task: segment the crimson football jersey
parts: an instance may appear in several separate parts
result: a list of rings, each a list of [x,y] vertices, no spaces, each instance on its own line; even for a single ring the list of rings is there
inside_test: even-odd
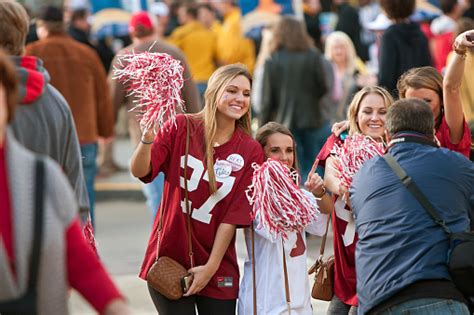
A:
[[[251,183],[253,171],[252,163],[262,164],[264,155],[261,145],[237,127],[229,142],[214,148],[214,168],[216,176],[217,190],[214,194],[210,194],[207,168],[204,157],[205,142],[203,132],[203,121],[189,115],[190,138],[187,168],[187,181],[190,210],[192,214],[192,238],[195,266],[206,264],[211,252],[218,227],[222,222],[239,226],[249,226],[251,222],[250,212],[251,208],[245,192]],[[158,132],[151,149],[151,173],[140,179],[146,183],[152,181],[160,171],[166,174],[162,200],[163,212],[163,226],[160,243],[159,256],[171,257],[187,268],[191,268],[188,252],[188,243],[186,225],[186,211],[184,199],[184,173],[186,133],[186,119],[184,115],[178,115],[174,126],[170,121]],[[198,294],[219,299],[236,299],[238,294],[239,273],[235,248],[235,236],[227,250],[217,271],[206,287]],[[144,280],[149,269],[155,260],[157,251],[157,231],[159,218],[157,214],[149,241],[140,275]]]
[[[335,273],[334,280],[334,294],[342,301],[346,304],[357,306],[356,283],[355,256],[355,250],[358,237],[355,228],[355,222],[350,208],[338,195],[334,195],[334,210],[332,216],[332,223],[334,238]],[[332,134],[327,140],[317,157],[323,165],[330,154],[335,144],[341,145],[341,140]]]
[[[470,130],[464,118],[463,123],[463,136],[458,144],[453,144],[450,139],[449,130],[446,120],[444,115],[443,115],[441,123],[439,127],[436,131],[436,137],[439,141],[441,146],[446,148],[460,153],[469,158],[470,154],[471,138]]]

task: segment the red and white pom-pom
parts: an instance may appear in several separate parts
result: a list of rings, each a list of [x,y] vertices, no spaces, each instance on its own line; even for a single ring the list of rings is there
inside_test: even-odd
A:
[[[184,104],[180,94],[184,83],[183,78],[183,67],[178,60],[165,53],[153,53],[146,51],[138,53],[132,53],[121,55],[118,59],[121,67],[114,67],[114,79],[117,79],[126,85],[128,94],[127,96],[134,96],[136,105],[131,111],[135,111],[139,113],[138,117],[141,125],[147,130],[154,127],[156,122],[159,128],[169,119],[174,120],[178,110],[184,112]]]
[[[353,176],[360,169],[364,162],[378,155],[383,155],[385,152],[385,146],[383,142],[378,142],[370,137],[359,134],[354,134],[353,136],[347,137],[342,145],[335,145],[332,151],[335,155],[336,160],[335,167],[339,173],[339,177],[341,184],[348,188],[351,186]]]
[[[295,182],[298,182],[298,175],[296,171],[290,171],[287,167],[277,160],[269,159],[260,166],[255,163],[251,165],[254,169],[252,183],[246,191],[247,197],[251,205],[253,205],[252,214],[253,219],[259,218],[258,228],[267,228],[271,236],[276,239],[280,232],[285,240],[288,232],[300,231],[313,221],[316,217],[316,210],[307,196],[300,189]]]

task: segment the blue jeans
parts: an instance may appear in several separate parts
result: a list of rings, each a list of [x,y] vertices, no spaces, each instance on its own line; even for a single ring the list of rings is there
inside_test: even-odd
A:
[[[80,146],[82,158],[83,171],[89,198],[90,208],[90,215],[92,224],[95,230],[95,221],[94,212],[95,196],[94,183],[97,170],[96,157],[97,159],[97,151],[98,147],[96,142],[91,144],[85,144]]]
[[[317,129],[293,129],[292,132],[295,138],[296,143],[297,147],[297,155],[301,173],[301,183],[304,183],[310,171],[316,157],[319,152],[329,136],[331,132],[330,129],[331,127],[328,121],[319,128]],[[317,172],[323,177],[323,172],[321,168],[318,168]]]
[[[151,210],[153,219],[155,218],[160,202],[162,197],[164,182],[164,173],[159,173],[157,177],[151,182],[143,185],[143,192],[147,200],[146,203],[150,210]]]
[[[469,311],[466,305],[458,301],[448,299],[428,298],[423,298],[421,299],[416,299],[401,303],[397,305],[391,307],[384,311],[378,314],[383,315],[449,315],[447,314],[456,315],[470,315]]]

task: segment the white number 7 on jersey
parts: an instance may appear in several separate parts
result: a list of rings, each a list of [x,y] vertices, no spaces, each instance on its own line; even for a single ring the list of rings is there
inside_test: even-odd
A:
[[[213,194],[209,196],[207,200],[197,209],[192,209],[192,203],[189,199],[189,206],[192,214],[192,218],[201,222],[208,224],[210,223],[212,216],[210,213],[218,202],[225,198],[231,191],[235,181],[235,177],[231,176],[223,178],[216,177],[216,181],[222,183],[221,187]],[[191,155],[188,155],[188,167],[193,169],[191,176],[187,181],[188,188],[188,192],[195,191],[198,187],[199,183],[201,179],[207,181],[209,180],[207,170],[204,174],[204,166],[202,161],[195,158]],[[181,202],[182,211],[186,214],[186,209],[184,199]],[[184,190],[184,178],[180,175],[180,185]],[[185,158],[186,157],[182,156],[180,162],[182,168],[184,168]]]

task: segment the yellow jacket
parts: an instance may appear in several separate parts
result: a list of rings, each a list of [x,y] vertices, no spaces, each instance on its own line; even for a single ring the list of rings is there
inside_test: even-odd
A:
[[[194,21],[186,24],[175,29],[167,39],[167,41],[182,50],[188,61],[194,81],[199,82],[207,82],[207,81],[216,68],[215,62],[216,60],[216,36],[214,32],[205,28],[199,21]]]
[[[244,37],[241,30],[241,14],[239,8],[233,8],[225,17],[217,37],[217,55],[219,64],[224,65],[239,62],[245,64],[248,68],[250,72],[252,72],[255,64],[255,48],[253,43],[251,40]]]

